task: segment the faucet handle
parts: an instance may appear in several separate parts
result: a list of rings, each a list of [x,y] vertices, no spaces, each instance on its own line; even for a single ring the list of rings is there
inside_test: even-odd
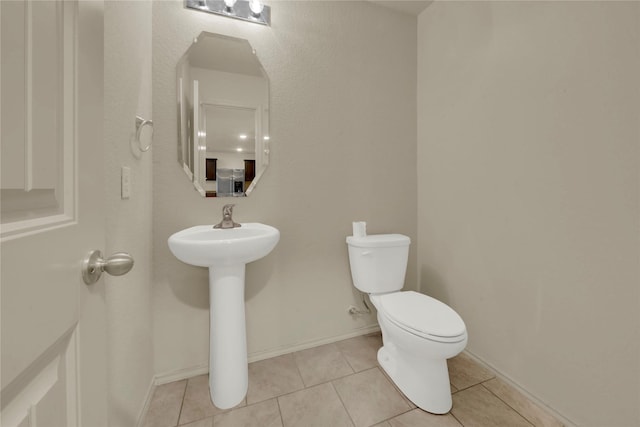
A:
[[[228,204],[223,206],[222,210],[223,218],[221,222],[212,227],[216,229],[222,228],[223,229],[241,227],[241,224],[234,222],[232,218],[233,208],[236,204]]]
[[[222,209],[223,217],[224,218],[231,218],[233,213],[233,207],[236,205],[234,204],[226,204],[228,205],[224,205]]]

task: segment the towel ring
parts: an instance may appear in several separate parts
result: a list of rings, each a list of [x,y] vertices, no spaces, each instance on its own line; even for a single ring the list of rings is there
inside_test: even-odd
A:
[[[141,151],[146,153],[151,147],[152,144],[151,141],[147,147],[143,147],[140,140],[141,134],[143,127],[147,125],[153,128],[153,120],[146,120],[139,116],[136,116],[136,140],[138,144]]]

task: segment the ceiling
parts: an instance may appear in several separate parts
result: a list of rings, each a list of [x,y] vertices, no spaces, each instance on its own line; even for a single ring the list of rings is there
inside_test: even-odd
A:
[[[379,5],[398,11],[416,16],[420,14],[433,0],[385,0],[387,1],[379,0],[368,0]]]

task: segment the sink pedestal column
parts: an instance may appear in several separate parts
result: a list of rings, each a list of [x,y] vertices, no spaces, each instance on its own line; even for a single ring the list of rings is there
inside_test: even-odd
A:
[[[248,377],[244,292],[245,264],[217,267],[209,267],[210,307],[210,344],[209,367],[209,385],[211,398],[216,407],[223,409],[231,408],[242,402],[247,393]]]

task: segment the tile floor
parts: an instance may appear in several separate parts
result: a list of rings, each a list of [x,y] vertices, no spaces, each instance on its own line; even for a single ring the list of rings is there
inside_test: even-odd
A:
[[[377,350],[382,344],[380,334],[370,334],[249,364],[249,388],[245,400],[235,408],[223,411],[213,406],[209,398],[207,374],[156,387],[143,427],[291,427],[331,427],[348,426],[352,427],[469,426],[477,427],[488,426],[562,426],[560,422],[508,385],[496,378],[491,371],[481,366],[464,353],[448,361],[453,395],[453,408],[448,415],[433,415],[418,409],[400,393],[378,365],[376,358]]]

